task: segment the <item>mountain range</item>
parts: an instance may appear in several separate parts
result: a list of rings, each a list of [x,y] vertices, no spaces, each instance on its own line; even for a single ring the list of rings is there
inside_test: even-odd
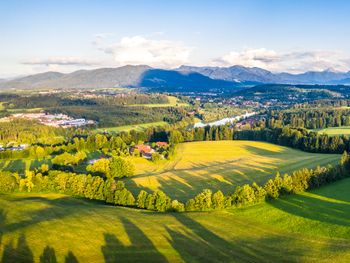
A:
[[[93,89],[98,88],[121,87],[147,88],[168,91],[205,91],[225,89],[231,89],[259,84],[277,83],[282,84],[312,84],[335,85],[337,84],[350,85],[350,72],[336,72],[328,70],[324,71],[311,71],[299,74],[283,73],[274,73],[264,69],[255,67],[231,66],[233,67],[204,67],[182,66],[178,68],[170,70],[152,68],[146,65],[132,66],[127,66],[112,68],[103,68],[91,70],[81,70],[65,74],[57,72],[48,72],[7,80],[0,81],[0,89],[44,89],[48,88],[59,89]]]

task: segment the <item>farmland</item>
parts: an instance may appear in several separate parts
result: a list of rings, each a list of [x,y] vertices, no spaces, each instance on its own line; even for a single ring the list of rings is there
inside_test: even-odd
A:
[[[94,202],[81,200],[58,194],[23,194],[1,195],[0,200],[1,213],[0,222],[2,236],[0,254],[11,255],[6,262],[10,262],[13,257],[39,260],[40,256],[47,259],[54,254],[58,262],[87,262],[142,262],[190,262],[206,261],[261,262],[281,261],[281,254],[285,262],[346,262],[350,260],[350,228],[350,196],[347,190],[350,186],[350,180],[347,179],[305,194],[289,196],[279,200],[242,209],[234,209],[226,211],[194,213],[156,213],[138,210],[108,206]],[[46,255],[42,254],[46,247]]]
[[[164,161],[156,164],[141,158],[133,158],[136,168],[136,173],[134,177],[125,179],[126,186],[136,194],[140,189],[153,190],[161,189],[170,196],[182,200],[185,198],[192,197],[205,188],[216,190],[220,190],[225,193],[229,193],[238,185],[255,182],[260,183],[264,183],[269,178],[274,176],[278,170],[281,174],[287,173],[304,168],[314,168],[318,165],[324,165],[338,163],[340,156],[335,154],[318,154],[308,153],[268,143],[247,141],[212,141],[210,142],[197,142],[185,143],[178,145],[175,157],[169,161]]]

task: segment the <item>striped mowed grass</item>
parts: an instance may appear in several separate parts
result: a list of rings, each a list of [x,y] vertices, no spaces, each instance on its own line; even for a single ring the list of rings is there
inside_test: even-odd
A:
[[[141,189],[150,191],[161,190],[165,192],[171,197],[183,201],[194,196],[206,188],[214,190],[220,190],[227,194],[233,191],[236,186],[248,183],[256,182],[262,184],[275,175],[278,171],[282,174],[289,173],[302,168],[313,168],[329,164],[336,164],[340,160],[340,155],[336,154],[321,154],[309,153],[285,147],[263,142],[243,141],[206,141],[204,142],[198,142],[182,143],[177,146],[175,157],[171,161],[165,160],[155,164],[142,158],[131,158],[135,165],[136,169],[136,174],[132,177],[124,179],[126,186],[136,195]]]

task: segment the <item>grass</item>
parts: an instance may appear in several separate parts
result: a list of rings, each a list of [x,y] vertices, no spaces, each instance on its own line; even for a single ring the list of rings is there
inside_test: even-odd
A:
[[[350,126],[342,126],[340,127],[332,127],[321,129],[314,129],[310,131],[312,131],[320,133],[325,133],[329,135],[329,136],[342,135],[350,135]]]
[[[0,160],[0,170],[3,171],[16,172],[19,174],[24,174],[26,170],[35,170],[33,169],[38,168],[43,164],[47,164],[51,167],[51,160],[47,158],[45,159],[26,158],[24,159],[12,159]]]
[[[350,256],[350,178],[312,192],[284,198],[271,203],[261,204],[243,209],[213,212],[191,213],[155,213],[139,210],[114,207],[57,194],[22,194],[0,195],[0,258],[3,253],[9,255],[6,262],[14,262],[12,256],[17,255],[21,260],[33,258],[35,262],[39,262],[39,257],[43,254],[43,250],[49,246],[47,255],[55,254],[58,262],[78,262],[71,259],[74,258],[80,262],[282,262],[350,262]]]
[[[179,145],[176,152],[176,156],[171,161],[163,161],[157,164],[151,162],[142,158],[132,158],[136,168],[135,176],[123,180],[128,188],[136,195],[141,189],[152,191],[159,189],[167,193],[170,197],[182,200],[187,200],[206,188],[212,189],[213,191],[220,190],[226,194],[232,192],[237,185],[255,182],[262,184],[275,175],[278,170],[282,173],[288,173],[305,167],[310,168],[314,168],[318,165],[336,164],[339,160],[341,156],[334,154],[320,154],[308,153],[293,149],[263,142],[243,141],[211,141],[207,142],[198,142],[184,143]]]
[[[134,107],[185,107],[189,105],[187,103],[183,103],[179,102],[179,99],[173,96],[167,96],[169,102],[168,103],[150,104],[135,104],[129,105],[127,106]]]
[[[164,126],[169,124],[168,123],[163,121],[158,121],[160,122],[155,122],[139,124],[129,125],[112,127],[106,128],[101,128],[97,130],[101,131],[118,132],[126,131],[124,132],[127,132],[133,130],[140,131],[150,127]]]

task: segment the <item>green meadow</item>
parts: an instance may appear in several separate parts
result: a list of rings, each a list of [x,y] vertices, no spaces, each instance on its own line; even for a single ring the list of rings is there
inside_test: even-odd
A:
[[[132,104],[127,106],[134,107],[185,107],[189,105],[186,103],[180,102],[179,99],[173,96],[167,96],[168,100],[168,103],[149,104]]]
[[[288,196],[276,201],[256,205],[248,208],[214,212],[184,213],[159,213],[109,206],[95,202],[77,199],[57,194],[22,194],[0,195],[0,259],[5,256],[4,262],[46,262],[55,257],[58,262],[234,262],[350,262],[350,184],[350,178],[308,193]]]
[[[213,191],[220,190],[227,194],[232,192],[237,185],[255,182],[262,184],[275,175],[278,171],[282,174],[289,173],[302,168],[314,168],[319,165],[322,166],[338,163],[341,155],[333,154],[317,154],[304,152],[285,147],[263,142],[243,141],[207,141],[205,142],[199,142],[183,143],[177,146],[175,157],[169,161],[163,161],[155,164],[145,159],[132,157],[132,161],[135,163],[136,171],[134,176],[129,178],[124,179],[127,188],[136,194],[142,189],[150,191],[159,190],[163,190],[166,194],[175,199],[184,200],[191,198],[206,188],[212,189]]]
[[[97,129],[99,130],[97,131],[119,132],[128,132],[132,130],[139,131],[141,131],[148,128],[155,127],[160,127],[168,125],[168,123],[163,121],[158,121],[160,122],[156,122],[137,124],[120,126],[104,128]]]
[[[320,133],[325,133],[329,135],[330,136],[340,135],[344,135],[349,136],[350,134],[350,126],[342,126],[340,127],[332,127],[321,129],[314,129],[310,131],[312,131]]]

